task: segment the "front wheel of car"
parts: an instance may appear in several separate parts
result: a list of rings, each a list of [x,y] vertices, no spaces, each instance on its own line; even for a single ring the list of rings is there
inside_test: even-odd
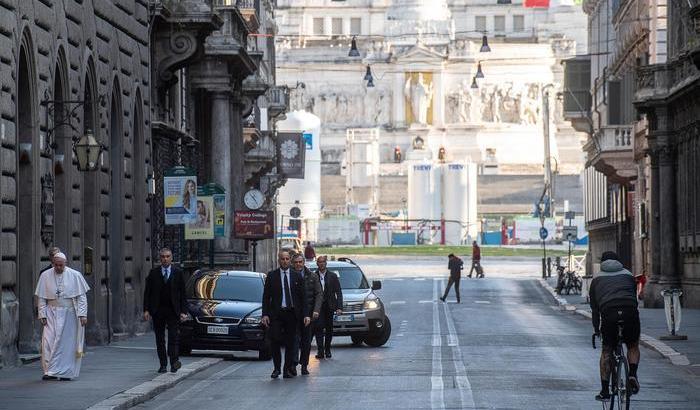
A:
[[[372,347],[378,347],[382,346],[389,340],[391,333],[391,323],[388,317],[386,315],[384,318],[384,324],[380,332],[376,334],[371,334],[366,338],[364,342],[368,345]]]
[[[258,359],[262,361],[267,361],[271,360],[271,353],[268,347],[262,347],[261,348],[258,352]]]
[[[352,335],[351,338],[352,343],[354,346],[358,346],[362,344],[363,343],[365,339],[363,336],[359,335]]]

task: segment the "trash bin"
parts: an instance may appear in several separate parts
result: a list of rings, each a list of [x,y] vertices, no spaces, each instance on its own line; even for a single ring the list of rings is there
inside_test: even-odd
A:
[[[680,296],[683,294],[682,289],[676,288],[671,288],[669,289],[665,289],[660,292],[663,297],[664,303],[664,307],[669,335],[660,336],[660,339],[665,340],[687,340],[687,335],[680,335],[676,333],[680,330],[681,316],[681,309]]]

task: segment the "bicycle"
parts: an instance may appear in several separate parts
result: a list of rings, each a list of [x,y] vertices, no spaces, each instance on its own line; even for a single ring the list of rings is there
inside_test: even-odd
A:
[[[625,410],[629,410],[631,393],[628,384],[629,366],[623,344],[623,334],[624,320],[617,320],[618,341],[610,359],[611,365],[611,377],[612,387],[611,392],[609,410],[613,410],[617,400],[619,410],[623,410],[623,404]],[[592,344],[594,349],[596,348],[595,339],[597,334],[592,334]],[[606,401],[602,401],[602,410],[606,410]]]
[[[581,294],[583,284],[582,280],[576,272],[572,270],[568,270],[565,274],[564,271],[564,266],[557,267],[558,275],[557,293],[561,295],[566,291],[566,295],[575,294]]]

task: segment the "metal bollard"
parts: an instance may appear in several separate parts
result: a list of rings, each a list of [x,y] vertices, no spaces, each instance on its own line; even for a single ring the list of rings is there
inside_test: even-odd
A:
[[[549,278],[551,277],[551,273],[552,263],[551,257],[547,257],[547,277]]]
[[[681,316],[681,309],[680,296],[683,294],[682,289],[676,288],[672,288],[663,290],[660,292],[664,300],[664,308],[666,316],[667,325],[670,335],[664,335],[659,338],[662,340],[688,340],[687,335],[680,335],[676,333],[680,330]]]
[[[542,258],[542,278],[545,279],[547,278],[546,271],[546,259],[544,258]]]

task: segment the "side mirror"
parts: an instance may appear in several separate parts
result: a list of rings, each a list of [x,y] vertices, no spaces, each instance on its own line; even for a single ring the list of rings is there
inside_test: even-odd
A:
[[[373,280],[372,283],[371,289],[374,290],[380,290],[382,286],[381,283],[381,281],[377,280]]]

